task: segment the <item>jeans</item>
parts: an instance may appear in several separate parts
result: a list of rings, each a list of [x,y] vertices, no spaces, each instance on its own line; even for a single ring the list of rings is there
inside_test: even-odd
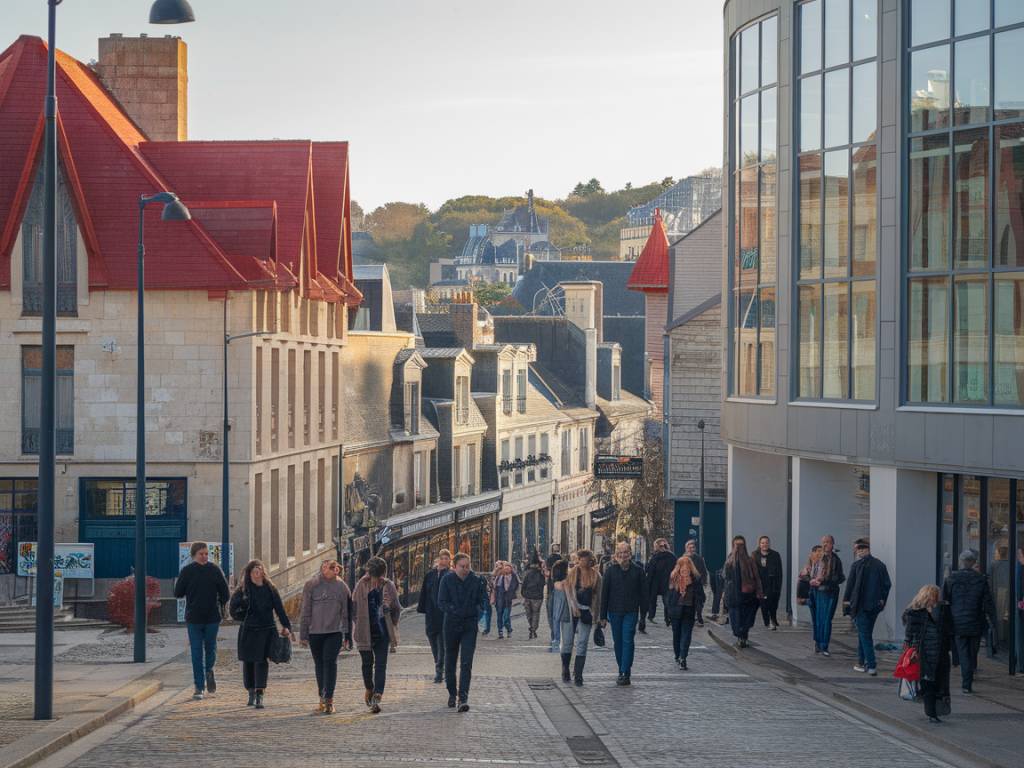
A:
[[[623,614],[619,613],[608,613],[608,620],[611,626],[614,645],[614,651],[619,673],[628,676],[630,673],[634,658],[634,646],[638,617],[636,613]]]
[[[444,670],[444,646],[442,633],[427,634],[435,666],[435,674],[442,677]]]
[[[543,603],[543,599],[524,598],[523,601],[529,628],[535,634],[539,625],[541,611]]]
[[[510,635],[512,631],[511,618],[511,605],[507,605],[497,610],[498,617],[497,622],[498,633],[501,635],[503,631],[507,631]]]
[[[314,660],[316,680],[319,694],[326,699],[333,699],[337,680],[338,658],[341,648],[343,636],[341,632],[314,634],[309,635],[309,646]]]
[[[374,694],[383,694],[386,681],[386,671],[390,645],[389,639],[385,634],[371,640],[371,650],[360,650],[364,687],[368,690],[372,690]]]
[[[778,621],[777,614],[781,593],[766,594],[765,600],[761,604],[761,612],[765,627],[774,626],[778,627]]]
[[[561,623],[560,653],[565,654],[571,654],[574,649],[577,657],[586,657],[588,644],[593,624],[585,624],[576,619],[572,619]]]
[[[483,624],[482,634],[487,634],[490,632],[491,628],[493,610],[492,606],[488,601],[480,619]]]
[[[823,651],[828,651],[832,629],[832,618],[837,601],[837,594],[816,590],[814,594],[815,616],[815,644]]]
[[[737,598],[734,604],[730,603],[728,612],[732,631],[735,637],[741,640],[748,640],[749,631],[755,623],[759,604],[758,598],[752,594],[741,593]]]
[[[962,688],[968,690],[972,689],[975,670],[977,669],[977,663],[980,646],[980,636],[966,636],[956,635],[955,641],[960,664]]]
[[[267,687],[269,668],[269,661],[263,661],[261,662],[243,662],[243,685],[246,690],[262,690]]]
[[[214,668],[216,660],[216,642],[220,623],[196,624],[189,623],[187,627],[195,688],[200,691],[205,690],[206,671]]]
[[[444,641],[445,654],[444,661],[446,686],[450,696],[457,696],[460,701],[467,701],[472,677],[472,668],[477,640],[477,626],[470,618],[461,622],[445,620]],[[456,685],[456,669],[457,665],[459,669],[458,680]]]
[[[879,612],[878,610],[860,611],[854,619],[858,637],[858,660],[868,669],[876,669],[876,660],[873,638],[873,631]]]
[[[684,606],[680,617],[671,620],[673,638],[673,648],[675,659],[687,659],[690,646],[696,613],[695,607]]]

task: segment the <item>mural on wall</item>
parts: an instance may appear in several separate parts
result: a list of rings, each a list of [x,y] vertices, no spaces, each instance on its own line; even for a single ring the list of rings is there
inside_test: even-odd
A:
[[[381,509],[381,495],[364,479],[360,473],[356,472],[351,483],[346,486],[346,507],[349,525],[355,528],[365,528],[378,519]]]
[[[14,554],[14,521],[12,513],[0,513],[0,575],[9,574],[14,572],[16,566]]]
[[[385,489],[390,487],[386,452],[382,450],[353,456],[345,456],[344,461],[344,490],[345,524],[349,528],[362,529],[369,528],[376,522],[380,522],[387,514]]]

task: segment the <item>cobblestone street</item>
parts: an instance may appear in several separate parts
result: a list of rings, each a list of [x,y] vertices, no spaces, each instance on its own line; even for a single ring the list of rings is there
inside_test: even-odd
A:
[[[358,654],[342,654],[335,716],[314,715],[316,699],[309,653],[298,647],[292,664],[271,669],[266,711],[248,710],[234,659],[232,629],[221,641],[219,694],[199,702],[191,701],[190,673],[183,662],[163,668],[172,674],[162,701],[141,714],[125,716],[128,726],[70,758],[46,760],[44,766],[69,765],[86,768],[170,765],[198,757],[203,765],[364,766],[416,764],[474,766],[515,765],[546,766],[791,766],[795,756],[820,754],[825,747],[831,766],[906,768],[948,765],[842,713],[799,694],[795,689],[754,678],[698,630],[688,672],[677,671],[672,663],[670,634],[662,625],[650,626],[648,636],[638,635],[637,659],[631,688],[617,688],[612,650],[592,650],[582,689],[560,683],[558,655],[548,653],[543,641],[527,641],[522,620],[513,640],[479,639],[469,713],[460,715],[447,708],[444,687],[430,682],[431,660],[418,616],[408,616],[402,625],[405,644],[391,660],[382,714],[373,716],[363,706]]]

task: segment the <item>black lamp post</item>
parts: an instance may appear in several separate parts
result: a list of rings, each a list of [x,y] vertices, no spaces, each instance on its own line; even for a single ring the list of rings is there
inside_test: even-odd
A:
[[[137,263],[137,388],[136,461],[135,506],[136,529],[135,534],[135,606],[134,629],[134,662],[142,663],[146,662],[146,548],[145,519],[146,507],[144,378],[145,374],[144,301],[144,214],[146,206],[153,203],[163,203],[162,221],[186,221],[192,218],[189,211],[171,192],[161,192],[150,196],[140,196],[139,204]]]
[[[57,139],[56,134],[57,100],[55,90],[56,8],[63,0],[48,0],[47,71],[47,94],[45,98],[43,264],[42,333],[42,360],[37,510],[37,567],[36,646],[34,676],[34,720],[52,719],[53,681],[53,629],[54,489],[56,454],[55,448],[56,356],[56,283],[55,276]],[[187,0],[157,0],[151,8],[150,23],[159,24],[194,22],[194,14]]]
[[[699,502],[698,519],[699,521],[698,540],[699,551],[702,556],[706,556],[704,550],[704,524],[705,472],[705,456],[704,445],[705,423],[702,418],[697,424],[701,439],[700,469],[699,476]]]

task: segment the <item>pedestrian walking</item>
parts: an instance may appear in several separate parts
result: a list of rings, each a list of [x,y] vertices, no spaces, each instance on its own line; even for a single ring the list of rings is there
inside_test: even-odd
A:
[[[223,572],[216,564],[209,562],[209,551],[206,542],[194,542],[190,549],[192,561],[181,570],[175,582],[174,593],[176,598],[186,600],[185,620],[190,649],[194,684],[193,700],[201,700],[206,692],[213,694],[217,691],[215,672],[217,638],[223,610],[230,600],[229,588]]]
[[[229,605],[230,616],[241,623],[238,632],[237,648],[238,658],[243,664],[243,684],[248,693],[248,705],[260,710],[265,707],[265,692],[268,682],[271,647],[277,633],[284,637],[291,637],[291,626],[278,591],[267,574],[264,564],[258,560],[252,560],[244,567],[241,583],[232,596]],[[280,631],[275,622],[275,615],[281,626]]]
[[[726,594],[728,602],[729,619],[737,647],[744,648],[748,647],[749,631],[755,623],[759,603],[765,598],[755,561],[748,554],[745,537],[736,535],[732,541],[732,550],[725,564]]]
[[[300,644],[304,647],[309,647],[314,660],[315,674],[319,698],[318,712],[329,714],[335,713],[334,698],[337,676],[339,654],[344,644],[350,642],[352,627],[352,595],[348,586],[341,577],[341,567],[336,559],[327,559],[321,565],[320,572],[306,583],[303,588],[300,624]]]
[[[577,555],[577,566],[571,570],[561,584],[564,598],[559,604],[557,617],[561,625],[561,646],[562,682],[570,682],[570,662],[572,665],[572,679],[576,686],[582,686],[588,645],[596,615],[600,615],[602,587],[602,578],[598,571],[596,558],[590,550],[578,550]]]
[[[442,578],[438,594],[438,602],[444,617],[443,626],[446,686],[449,694],[448,705],[461,713],[469,710],[468,701],[480,614],[488,602],[483,580],[472,571],[470,556],[464,553],[457,553],[454,558],[452,569]],[[456,680],[457,664],[460,671]]]
[[[778,552],[771,549],[769,536],[763,535],[758,539],[758,549],[754,556],[765,597],[761,604],[761,609],[764,626],[774,631],[778,629],[778,622],[777,613],[783,586],[783,569],[781,556]]]
[[[557,561],[563,559],[559,543],[553,543],[551,546],[550,552],[546,559],[544,564],[549,571]]]
[[[642,570],[633,563],[631,548],[627,542],[620,542],[616,545],[614,563],[608,567],[603,577],[600,601],[601,627],[611,624],[618,673],[617,686],[627,686],[631,684],[630,675],[635,653],[635,635],[639,618],[645,616],[648,608],[646,583]]]
[[[487,598],[484,610],[479,621],[483,624],[482,635],[486,636],[490,634],[493,614],[493,606],[494,582],[496,575],[500,573],[503,567],[502,561],[498,561],[491,573],[477,574],[484,586],[485,594]]]
[[[648,593],[648,610],[647,617],[652,623],[656,623],[657,602],[659,595],[662,600],[664,616],[666,627],[669,623],[667,599],[669,588],[670,576],[676,564],[676,557],[671,551],[667,540],[663,538],[655,539],[654,546],[655,550],[648,564],[646,573]]]
[[[950,636],[952,632],[952,623],[948,604],[941,602],[939,588],[934,585],[924,585],[902,614],[902,619],[905,629],[905,643],[917,649],[921,673],[920,690],[924,703],[925,713],[931,723],[936,724],[941,722],[938,715],[938,702],[942,699],[948,708],[950,676]]]
[[[566,595],[564,590],[565,582],[569,572],[569,564],[567,560],[558,560],[552,566],[550,579],[551,585],[548,594],[549,611],[551,618],[551,644],[549,648],[549,652],[561,652],[561,630],[566,602]]]
[[[706,600],[705,586],[709,584],[709,572],[705,560],[697,551],[698,541],[691,539],[685,543],[685,555],[689,558],[700,575],[701,579],[701,584],[696,593],[697,602],[696,607],[696,622],[698,626],[704,627],[703,614],[703,610]]]
[[[519,578],[515,573],[511,563],[504,563],[501,573],[495,577],[491,599],[497,619],[498,633],[498,638],[503,640],[505,631],[510,639],[512,634],[511,611],[520,583]]]
[[[814,597],[816,591],[811,588],[810,583],[813,573],[822,553],[822,548],[820,544],[816,544],[811,549],[806,563],[799,573],[797,581],[797,604],[807,606],[809,613],[809,618],[815,643],[815,654],[821,651],[818,645],[818,634],[816,626],[816,615]]]
[[[952,619],[957,655],[960,665],[962,689],[965,694],[973,693],[973,684],[981,638],[986,628],[986,619],[995,627],[995,608],[987,577],[975,569],[978,559],[977,552],[968,548],[960,554],[960,569],[953,571],[944,583],[942,591],[943,599],[948,604]]]
[[[670,577],[668,599],[668,613],[671,623],[675,661],[681,670],[688,670],[687,659],[699,603],[698,596],[703,590],[703,582],[699,571],[690,556],[684,555],[678,559]]]
[[[724,615],[725,617],[723,624],[728,624],[728,609],[725,596],[725,584],[724,567],[715,570],[711,575],[712,601],[712,612],[709,618],[713,621],[718,622],[720,616]]]
[[[364,687],[364,702],[373,714],[381,712],[381,702],[385,687],[389,653],[397,649],[399,639],[397,631],[402,609],[395,584],[385,577],[387,566],[384,560],[376,556],[370,558],[365,566],[366,572],[356,585],[353,596],[355,620],[353,637],[361,658]]]
[[[435,674],[433,682],[437,684],[442,683],[444,679],[443,615],[437,601],[441,579],[449,571],[451,562],[451,552],[442,548],[433,567],[425,576],[420,590],[417,608],[417,612],[425,615],[425,630],[434,660]]]
[[[809,585],[814,596],[814,606],[815,651],[826,657],[830,656],[829,646],[832,628],[832,622],[838,600],[840,586],[845,580],[842,561],[834,550],[834,536],[824,535],[821,541],[821,556],[813,565]]]
[[[546,581],[541,568],[542,564],[539,558],[534,558],[530,563],[522,578],[521,593],[528,623],[529,631],[528,639],[536,639],[541,611],[543,607]]]
[[[858,635],[858,662],[853,670],[875,676],[877,671],[873,637],[873,629],[878,616],[885,607],[891,587],[891,581],[885,564],[871,554],[869,539],[861,538],[854,543],[855,562],[851,566],[843,601],[845,614],[849,615],[855,624]]]

